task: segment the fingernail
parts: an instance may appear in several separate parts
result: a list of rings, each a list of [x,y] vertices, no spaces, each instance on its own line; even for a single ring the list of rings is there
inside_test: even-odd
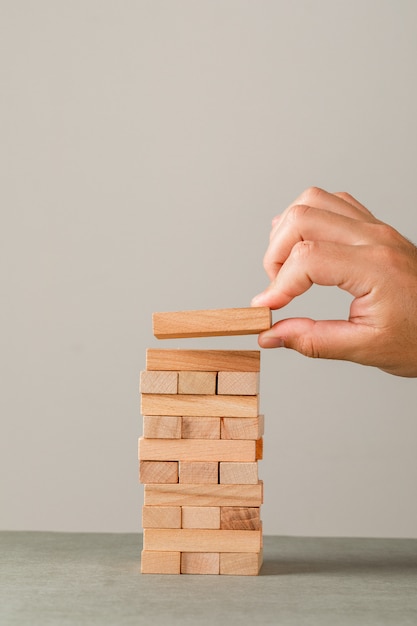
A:
[[[262,292],[254,297],[251,301],[251,305],[254,306],[258,306],[262,305],[265,300],[265,296],[264,292]]]
[[[262,348],[276,348],[285,347],[285,342],[282,337],[278,337],[267,331],[265,331],[259,339],[259,342]]]

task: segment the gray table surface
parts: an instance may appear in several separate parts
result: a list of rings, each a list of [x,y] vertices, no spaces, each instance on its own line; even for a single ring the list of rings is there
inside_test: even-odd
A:
[[[276,625],[413,625],[417,625],[417,540],[265,537],[265,562],[259,577],[140,575],[141,534],[83,534],[20,532],[0,532],[0,626],[19,625],[123,625],[131,624],[168,625],[233,624]]]

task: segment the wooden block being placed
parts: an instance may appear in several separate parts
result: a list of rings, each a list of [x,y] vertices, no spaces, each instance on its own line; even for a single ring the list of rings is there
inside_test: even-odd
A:
[[[260,350],[200,350],[196,349],[192,350],[171,349],[147,349],[146,354],[146,366],[147,370],[199,371],[239,371],[260,372]]]
[[[190,506],[182,506],[182,528],[195,529],[220,529],[220,507]]]
[[[166,439],[148,439],[141,437],[139,440],[139,459],[143,461],[170,461],[178,459],[184,461],[219,461],[242,462],[252,462],[256,461],[256,442],[249,440],[244,441],[230,440],[219,440],[181,439],[170,440]]]
[[[257,334],[270,328],[272,323],[271,310],[266,307],[248,307],[243,308],[200,310],[169,312],[159,312],[153,314],[153,334],[159,339],[233,335]]]
[[[147,460],[140,460],[140,475],[139,479],[141,483],[178,483],[178,462],[169,461]]]
[[[220,574],[225,575],[258,575],[262,566],[263,558],[263,552],[262,549],[257,553],[220,553]]]
[[[225,417],[221,419],[221,439],[252,440],[258,440],[264,435],[264,415],[260,415],[253,418],[231,418]]]
[[[182,425],[181,430],[183,439],[220,439],[220,418],[216,417],[204,417],[188,416],[182,418]]]
[[[260,507],[234,506],[222,506],[220,513],[220,528],[226,530],[261,530]]]
[[[223,395],[257,395],[259,392],[259,373],[255,372],[227,372],[219,371],[217,379],[217,393]]]
[[[177,394],[178,386],[178,376],[177,372],[171,371],[142,371],[140,375],[140,389],[141,393],[162,394]]]
[[[258,485],[245,485],[197,484],[145,484],[144,489],[144,504],[151,506],[155,505],[168,506],[192,506],[211,507],[215,506],[228,507],[258,507],[262,504],[263,492],[263,488],[262,481],[258,481]]]
[[[247,463],[239,463],[221,462],[219,475],[221,484],[233,484],[237,485],[242,484],[258,484],[258,466],[257,462]]]
[[[145,438],[150,438],[154,439],[158,438],[171,439],[181,439],[182,418],[179,416],[143,416],[143,434]]]
[[[181,574],[181,554],[179,551],[175,552],[171,551],[153,551],[143,550],[141,554],[141,573],[146,574]]]
[[[258,409],[258,396],[233,396],[211,395],[187,395],[165,394],[142,394],[141,399],[141,413],[144,415],[160,415],[220,417],[257,417],[259,412]]]
[[[182,528],[182,512],[180,506],[143,506],[142,511],[142,528]],[[220,519],[220,509],[219,511],[219,521]],[[220,526],[220,520],[219,522],[219,528]]]
[[[179,461],[179,484],[218,484],[219,480],[219,462],[184,461]]]
[[[217,376],[216,372],[192,371],[180,371],[178,375],[178,394],[194,394],[201,395],[203,394],[208,395],[216,393],[216,384]]]
[[[185,574],[218,575],[220,571],[220,562],[219,553],[189,552],[181,552],[181,574]]]
[[[167,550],[185,552],[259,552],[261,548],[261,531],[231,530],[188,529],[144,529],[143,536],[143,545],[145,550],[158,550],[163,551]]]

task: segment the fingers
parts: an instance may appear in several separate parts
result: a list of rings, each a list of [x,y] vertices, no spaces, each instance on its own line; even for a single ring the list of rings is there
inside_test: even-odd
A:
[[[278,309],[289,303],[292,299],[308,290],[313,283],[328,286],[337,286],[347,291],[357,298],[366,294],[371,288],[373,276],[363,270],[369,263],[368,246],[354,246],[331,242],[303,241],[294,245],[287,259],[274,280],[267,289],[252,300],[252,305],[261,306],[267,306],[273,309]]]
[[[350,195],[345,192],[332,193],[317,187],[309,187],[290,205],[289,209],[295,204],[304,204],[315,208],[319,208],[345,215],[354,219],[372,221],[376,221],[372,213]]]
[[[373,224],[365,223],[338,213],[303,205],[292,206],[292,208],[271,233],[270,243],[264,257],[264,267],[270,279],[273,280],[286,260],[295,244],[306,240],[317,241],[324,240],[349,245],[357,245],[365,243],[370,243],[373,238],[372,231]]]
[[[369,326],[338,320],[325,320],[317,321],[305,318],[293,318],[279,321],[268,330],[260,334],[258,340],[260,347],[267,348],[285,347],[295,350],[308,357],[317,358],[348,360],[369,365],[376,354],[369,355],[369,346],[373,341],[375,334],[374,329]]]

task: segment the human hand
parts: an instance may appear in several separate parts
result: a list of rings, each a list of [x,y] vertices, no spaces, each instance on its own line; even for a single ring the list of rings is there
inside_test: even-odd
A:
[[[285,347],[294,349],[306,356],[333,359],[340,359],[375,366],[386,372],[400,376],[417,377],[417,248],[390,226],[378,220],[362,205],[347,193],[331,193],[311,187],[298,197],[294,203],[273,220],[270,241],[264,259],[264,267],[271,282],[268,288],[252,300],[252,305],[280,309],[310,288],[312,284],[337,286],[351,294],[354,298],[351,304],[348,320],[314,320],[306,318],[291,318],[281,320],[259,335],[259,345],[264,348]]]

